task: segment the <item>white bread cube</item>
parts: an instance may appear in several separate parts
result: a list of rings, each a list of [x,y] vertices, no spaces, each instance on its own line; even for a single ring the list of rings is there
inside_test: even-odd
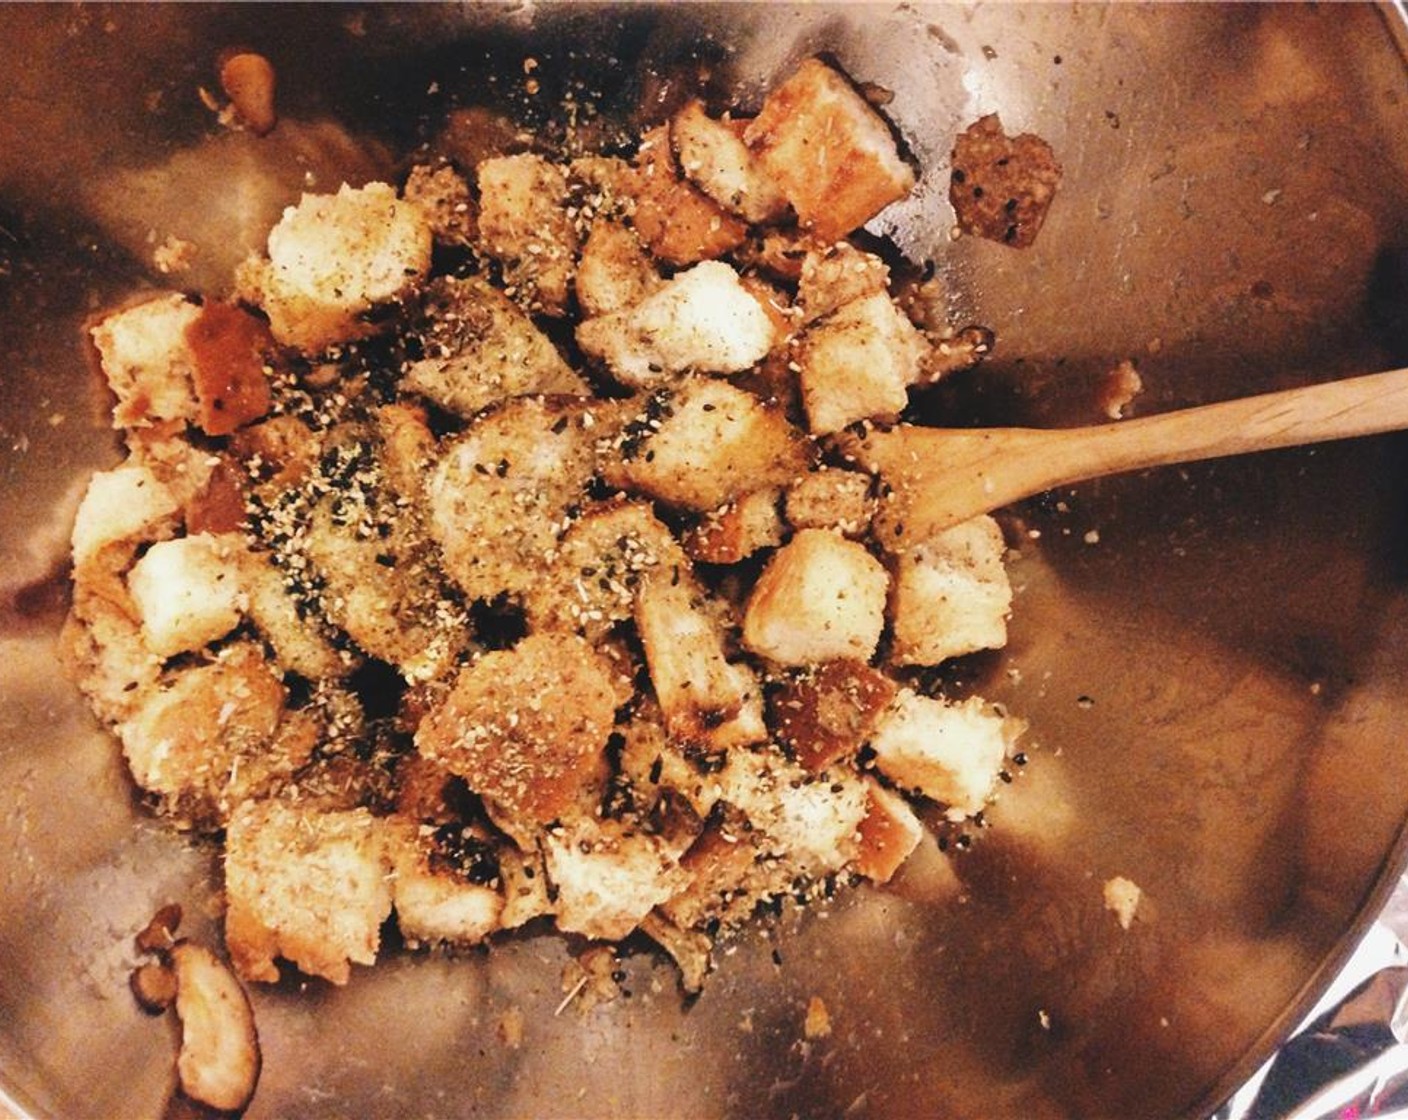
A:
[[[573,221],[568,214],[568,185],[565,171],[538,154],[524,153],[488,158],[477,166],[479,198],[478,230],[481,248],[500,262],[510,294],[532,312],[559,316],[566,311],[578,243]]]
[[[628,831],[615,821],[584,818],[547,831],[545,838],[545,859],[548,876],[556,890],[555,916],[558,929],[601,940],[618,940],[630,934],[653,909],[676,893],[688,881],[676,858],[658,836]]]
[[[874,654],[884,623],[884,610],[889,580],[885,567],[860,544],[827,530],[809,529],[800,531],[772,557],[749,597],[743,624],[743,642],[754,653],[782,665],[801,666],[837,659],[867,660]]]
[[[686,371],[725,373],[743,372],[764,357],[774,344],[774,327],[767,312],[728,264],[707,260],[677,275],[635,305],[617,312],[584,320],[577,328],[576,338],[585,353],[604,362],[614,377],[626,386],[643,387],[658,384]]]
[[[500,919],[505,903],[503,893],[493,885],[472,882],[450,871],[432,869],[425,843],[419,835],[418,826],[411,821],[389,818],[381,821],[387,855],[392,871],[392,898],[398,926],[407,943],[413,946],[442,943],[467,945],[479,943],[500,928]]]
[[[406,390],[421,394],[447,411],[468,419],[493,403],[515,397],[533,394],[586,395],[589,387],[563,359],[553,344],[515,302],[483,277],[474,276],[462,278],[446,277],[434,281],[428,293],[423,325],[419,333],[424,356],[406,365],[401,384]]]
[[[755,828],[766,836],[758,849],[805,876],[821,876],[839,870],[854,859],[857,852],[857,832],[866,810],[866,788],[861,778],[847,767],[810,773],[770,745],[761,749],[732,751],[717,779],[722,799],[742,811]]]
[[[246,261],[236,277],[241,297],[259,305],[268,316],[272,334],[278,342],[315,354],[333,345],[367,336],[378,329],[368,313],[383,305],[405,298],[419,287],[430,267],[433,239],[432,228],[421,207],[398,199],[389,184],[374,182],[358,189],[344,184],[336,194],[304,194],[298,205],[288,208],[268,236],[267,259]]]
[[[976,696],[955,705],[902,688],[874,730],[868,746],[875,752],[875,766],[896,784],[945,804],[950,819],[963,819],[981,810],[997,781],[1012,738],[1010,725]]]
[[[802,224],[823,240],[836,240],[865,224],[885,207],[908,194],[916,181],[912,170],[901,157],[887,122],[873,109],[846,77],[817,59],[806,59],[788,79],[769,92],[756,118],[747,127],[744,138],[765,171],[791,203]]]
[[[872,778],[865,777],[867,798],[865,814],[858,827],[858,850],[855,870],[876,883],[887,883],[924,837],[924,828],[914,810],[905,798]]]
[[[640,303],[664,283],[653,262],[633,231],[623,223],[611,218],[599,217],[594,223],[582,249],[575,278],[575,289],[583,316],[588,319],[626,310]]]
[[[786,484],[806,469],[812,452],[806,440],[778,408],[767,406],[753,395],[720,379],[694,377],[650,396],[637,416],[627,422],[614,445],[619,454],[602,466],[606,481],[624,489],[641,492],[664,503],[700,512],[712,511],[752,491]]]
[[[852,301],[811,327],[804,336],[799,360],[801,396],[811,432],[829,435],[863,419],[895,419],[908,402],[908,386],[919,378],[928,344],[920,332],[883,292]]]
[[[751,224],[760,224],[778,220],[788,214],[788,202],[759,164],[741,137],[743,129],[732,122],[711,119],[699,100],[692,100],[676,112],[670,123],[670,136],[678,164],[684,176],[720,206]]]
[[[637,595],[635,616],[654,690],[670,735],[676,740],[718,750],[760,741],[767,736],[760,685],[749,666],[727,660],[722,629],[690,573],[682,567],[649,576]]]
[[[93,474],[77,511],[72,536],[73,560],[77,573],[96,563],[104,552],[115,546],[123,552],[143,542],[169,537],[176,529],[181,508],[178,500],[148,467],[130,462],[118,468]]]
[[[981,650],[1002,648],[1007,643],[1007,619],[1011,612],[1012,588],[1003,560],[1005,547],[1000,527],[992,517],[983,515],[943,531],[896,557],[891,599],[892,635],[891,660],[898,665],[936,665],[947,659]]]
[[[186,331],[200,316],[202,310],[177,292],[156,297],[105,317],[90,332],[100,357],[102,371],[117,400],[113,412],[114,427],[132,428],[170,420],[195,421],[198,408],[193,381],[194,354],[186,340]]]
[[[890,278],[889,268],[881,258],[858,248],[848,242],[838,242],[823,249],[813,249],[806,254],[801,267],[797,302],[807,323],[823,318],[855,300],[878,294],[888,294]]]
[[[214,534],[201,533],[153,544],[137,562],[128,576],[128,588],[140,615],[145,641],[151,650],[163,658],[198,649],[228,634],[239,624],[246,601],[241,579],[239,545]]]
[[[794,529],[817,528],[833,529],[848,537],[862,538],[869,530],[875,507],[875,501],[871,494],[872,477],[864,472],[831,467],[823,467],[799,478],[786,489],[784,509],[786,520]]]
[[[275,982],[279,977],[276,958],[284,957],[306,973],[341,985],[349,981],[351,964],[373,964],[379,947],[381,926],[392,910],[392,880],[382,827],[366,809],[322,810],[313,803],[288,803],[266,800],[246,802],[237,809],[228,826],[225,862],[226,940],[236,972],[246,980]]]

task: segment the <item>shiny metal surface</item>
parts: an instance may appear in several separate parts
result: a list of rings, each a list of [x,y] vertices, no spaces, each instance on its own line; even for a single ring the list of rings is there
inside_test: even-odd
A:
[[[171,1024],[138,1013],[126,989],[131,937],[161,901],[182,900],[197,934],[219,927],[218,866],[212,849],[169,834],[136,805],[118,758],[53,664],[68,521],[83,474],[116,458],[103,398],[80,345],[83,318],[138,286],[172,283],[152,268],[152,248],[174,233],[200,247],[186,287],[216,286],[298,190],[386,172],[433,133],[447,106],[487,101],[550,114],[568,92],[618,115],[649,116],[676,88],[666,78],[702,58],[713,90],[737,89],[745,105],[790,62],[818,50],[894,94],[887,108],[926,172],[917,193],[878,227],[949,279],[956,317],[997,331],[994,361],[939,388],[925,409],[947,421],[1092,422],[1092,385],[1121,358],[1137,360],[1145,385],[1136,413],[1405,364],[1408,342],[1408,78],[1378,8],[1353,6],[555,6],[488,7],[0,6],[0,649],[0,1088],[35,1115],[129,1117],[162,1114],[174,1086]],[[736,943],[697,1002],[682,1004],[669,967],[644,947],[625,960],[629,998],[590,1009],[560,1004],[571,947],[553,936],[526,936],[456,958],[395,952],[342,989],[293,982],[255,993],[266,1066],[250,1116],[865,1116],[1158,1117],[1206,1113],[1233,1089],[1307,1010],[1397,877],[1408,810],[1408,646],[1402,441],[1378,439],[1104,481],[1028,503],[1008,516],[1018,591],[1009,650],[964,662],[951,676],[1030,719],[1029,762],[947,875],[913,867],[892,891],[861,890]],[[946,156],[955,132],[988,111],[1053,143],[1066,174],[1046,228],[1029,252],[950,235]],[[265,52],[279,69],[282,124],[264,141],[223,131],[200,101],[220,48],[237,43]],[[1101,883],[1116,874],[1140,883],[1146,903],[1128,932],[1101,905]],[[809,997],[830,1008],[831,1036],[803,1039]],[[539,59],[540,96],[522,92],[527,56]],[[523,1042],[510,1046],[500,1027],[521,1012]]]

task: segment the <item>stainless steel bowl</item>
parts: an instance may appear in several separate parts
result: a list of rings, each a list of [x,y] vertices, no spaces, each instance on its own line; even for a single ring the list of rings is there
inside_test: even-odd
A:
[[[567,93],[622,121],[658,114],[687,70],[747,105],[791,62],[819,50],[893,95],[887,108],[925,172],[918,191],[875,226],[949,280],[955,316],[998,332],[993,361],[942,386],[925,409],[951,421],[1092,422],[1091,386],[1120,359],[1138,362],[1142,413],[1408,363],[1408,79],[1385,17],[1375,6],[528,5],[499,6],[5,6],[0,9],[0,411],[0,851],[0,1086],[14,1108],[37,1115],[131,1117],[163,1113],[173,1089],[171,1025],[141,1015],[126,990],[132,936],[161,901],[184,901],[196,934],[218,931],[219,879],[215,851],[167,832],[136,804],[117,753],[55,667],[66,536],[81,479],[118,455],[80,335],[84,318],[140,286],[216,287],[297,191],[392,173],[453,106],[490,102],[534,118],[553,114]],[[1403,441],[1380,438],[1109,480],[1037,499],[1007,515],[1018,591],[1009,650],[965,661],[953,676],[1030,719],[1029,762],[953,865],[957,879],[911,871],[892,891],[859,890],[735,943],[698,1001],[683,1003],[668,966],[643,947],[625,960],[627,998],[591,1009],[559,1005],[571,946],[551,935],[528,935],[455,957],[397,952],[341,989],[292,981],[255,993],[266,1067],[250,1116],[1157,1117],[1207,1113],[1269,1052],[1333,974],[1403,866],[1408,797]],[[1048,224],[1030,251],[950,236],[946,158],[955,132],[989,111],[1052,142],[1066,173]],[[197,92],[215,88],[216,52],[234,44],[262,50],[279,70],[282,124],[264,141],[221,129]],[[1102,906],[1101,883],[1118,874],[1138,882],[1146,900],[1129,931]],[[199,247],[191,272],[163,277],[152,250],[173,234]],[[803,1038],[805,1005],[818,995],[831,1011],[830,1037]],[[522,1013],[521,1045],[501,1036],[506,1015]],[[538,59],[539,95],[524,90],[526,57]]]

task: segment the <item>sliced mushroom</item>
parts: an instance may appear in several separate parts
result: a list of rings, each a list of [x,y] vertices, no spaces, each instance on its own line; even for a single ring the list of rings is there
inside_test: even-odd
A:
[[[208,948],[189,942],[178,942],[169,952],[177,983],[175,1007],[182,1026],[182,1039],[177,1066],[181,1089],[188,1098],[223,1112],[240,1112],[252,1098],[260,1074],[261,1057],[252,1008],[245,993],[232,971]]]

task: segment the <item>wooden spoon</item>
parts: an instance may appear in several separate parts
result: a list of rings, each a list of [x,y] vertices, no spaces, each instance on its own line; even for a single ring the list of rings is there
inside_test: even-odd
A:
[[[877,537],[892,550],[902,549],[959,522],[1049,489],[1121,472],[1378,433],[1408,428],[1408,368],[1100,425],[1050,430],[1025,428],[940,429],[900,424],[889,431],[873,430],[863,436],[843,435],[839,444],[848,457],[880,477],[889,486],[875,523]]]

